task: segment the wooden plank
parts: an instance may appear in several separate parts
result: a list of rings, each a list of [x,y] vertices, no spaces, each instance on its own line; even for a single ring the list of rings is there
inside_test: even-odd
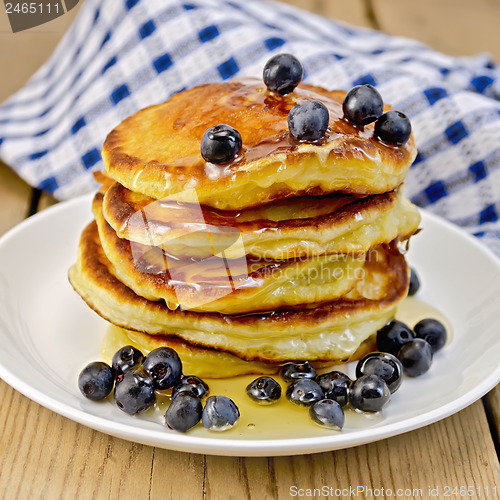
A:
[[[391,34],[407,36],[424,42],[438,50],[454,55],[471,55],[481,52],[491,52],[496,60],[500,60],[500,32],[498,28],[500,17],[500,0],[473,0],[420,0],[416,2],[412,0],[371,0],[376,18],[382,30]]]
[[[500,447],[500,385],[498,385],[484,397],[487,408],[490,413],[491,418],[491,422],[490,422],[493,426],[492,432],[494,432],[497,444]],[[500,453],[500,449],[498,450]]]
[[[338,1],[328,0],[280,0],[283,2],[312,12],[320,15],[352,24],[367,27],[374,27],[366,7],[366,0],[360,0]]]
[[[11,169],[0,161],[0,236],[9,229],[25,218],[28,211],[32,188],[14,173]]]
[[[205,498],[205,455],[177,452],[155,448],[153,466],[151,472],[150,499],[180,499],[195,500]],[[146,498],[144,494],[141,498]],[[223,496],[219,498],[229,498]]]
[[[75,423],[48,410],[31,401],[1,382],[0,387],[0,417],[3,424],[0,428],[0,495],[8,492],[8,498],[69,498],[130,498],[139,499],[148,497],[154,449],[105,435]]]
[[[20,88],[29,78],[48,58],[74,19],[83,1],[80,1],[78,5],[66,14],[46,24],[22,32],[12,33],[5,9],[0,9],[0,67],[4,76],[0,81],[0,103],[4,101],[8,96]]]
[[[482,405],[478,402],[454,416],[423,429],[368,445],[334,452],[293,457],[251,458],[215,457],[181,453],[139,445],[101,434],[57,415],[28,400],[5,384],[0,382],[0,419],[4,424],[0,431],[0,492],[9,492],[9,496],[21,498],[114,498],[139,500],[145,498],[195,499],[205,497],[209,499],[290,498],[292,485],[305,490],[326,487],[338,488],[355,487],[422,490],[426,498],[429,487],[438,487],[442,493],[446,485],[462,485],[485,488],[500,484],[500,469],[488,429]]]
[[[58,199],[57,201],[53,196],[45,192],[41,194],[40,199],[38,205],[38,211],[41,211],[54,205],[58,203]]]

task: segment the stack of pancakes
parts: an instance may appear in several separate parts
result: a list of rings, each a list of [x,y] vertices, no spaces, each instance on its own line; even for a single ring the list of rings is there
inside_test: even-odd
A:
[[[107,174],[99,176],[103,185],[92,202],[95,219],[82,233],[77,263],[69,270],[70,282],[91,308],[123,331],[129,341],[146,351],[161,345],[176,348],[190,374],[219,377],[250,373],[273,373],[289,360],[308,360],[319,366],[354,359],[373,347],[374,333],[395,316],[396,306],[407,294],[410,273],[401,250],[418,227],[420,218],[416,208],[402,196],[402,182],[416,154],[413,137],[401,148],[383,144],[373,136],[373,124],[357,127],[343,118],[342,105],[345,93],[302,84],[285,97],[269,91],[259,79],[202,85],[176,94],[168,102],[141,110],[118,125],[107,137],[102,153]],[[295,104],[312,99],[323,101],[331,116],[326,138],[314,143],[299,142],[288,132],[287,114]],[[222,122],[235,128],[242,136],[243,148],[232,162],[219,166],[205,161],[200,152],[200,140],[207,129]]]

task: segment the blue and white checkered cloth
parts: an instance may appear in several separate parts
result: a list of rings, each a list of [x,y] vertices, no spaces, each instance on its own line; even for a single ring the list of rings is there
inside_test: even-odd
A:
[[[166,100],[174,93],[194,85],[244,76],[261,76],[264,64],[271,55],[280,52],[292,52],[301,60],[305,71],[305,81],[326,87],[348,89],[357,84],[368,83],[377,86],[385,101],[407,114],[412,121],[419,154],[407,177],[406,194],[416,203],[462,226],[500,255],[500,69],[487,55],[459,58],[443,55],[418,42],[327,20],[281,4],[258,0],[85,0],[76,20],[51,57],[22,89],[0,106],[0,158],[15,169],[26,181],[63,199],[95,189],[91,171],[102,168],[100,152],[106,134],[124,118],[145,106]]]

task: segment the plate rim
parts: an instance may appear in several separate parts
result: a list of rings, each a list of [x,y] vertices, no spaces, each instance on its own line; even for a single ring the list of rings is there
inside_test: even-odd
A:
[[[78,423],[107,434],[138,443],[179,451],[227,456],[274,456],[293,455],[331,451],[365,444],[412,431],[451,416],[477,401],[500,382],[500,365],[471,390],[440,407],[427,412],[379,427],[368,427],[349,434],[335,434],[331,436],[320,436],[296,438],[263,439],[217,439],[212,437],[190,436],[185,434],[146,429],[110,420],[106,417],[90,414],[81,409],[62,403],[50,395],[32,387],[21,378],[4,366],[0,356],[0,378],[14,389],[44,407]],[[12,239],[41,220],[48,218],[61,211],[65,211],[89,201],[94,194],[90,193],[57,204],[24,220],[5,233],[0,239],[0,249]],[[480,252],[500,269],[500,259],[477,239],[449,221],[426,210],[419,208],[422,214],[422,226],[428,220],[435,224],[443,226],[460,237],[466,239]],[[89,221],[92,216],[89,206]]]

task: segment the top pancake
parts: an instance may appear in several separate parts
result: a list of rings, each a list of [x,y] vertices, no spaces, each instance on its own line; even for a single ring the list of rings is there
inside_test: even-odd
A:
[[[225,210],[235,210],[261,205],[277,199],[306,195],[322,195],[338,191],[360,195],[377,194],[391,191],[400,185],[416,155],[413,137],[402,147],[387,146],[373,137],[374,123],[363,127],[356,126],[343,118],[342,105],[345,93],[304,84],[285,96],[268,91],[262,81],[250,79],[242,81],[235,81],[198,86],[175,95],[165,103],[145,108],[125,120],[109,133],[103,147],[103,158],[106,170],[110,176],[129,189],[157,199],[171,198],[181,201],[198,202],[204,205]],[[315,143],[298,142],[288,131],[287,117],[291,108],[301,102],[315,99],[324,102],[330,113],[329,127],[325,138]],[[220,165],[205,162],[200,153],[201,138],[207,129],[219,123],[225,123],[237,129],[242,136],[243,146],[239,155],[231,163]]]

